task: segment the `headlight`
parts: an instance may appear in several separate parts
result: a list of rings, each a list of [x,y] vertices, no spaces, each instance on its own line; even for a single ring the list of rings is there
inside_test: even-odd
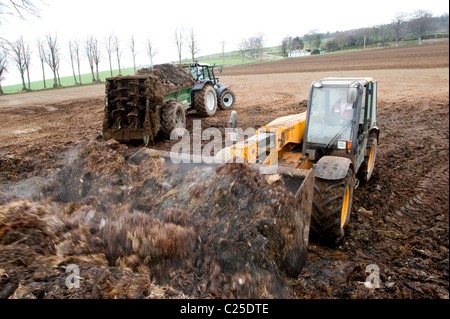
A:
[[[351,142],[347,140],[338,140],[337,143],[337,148],[339,149],[346,150],[350,150],[351,148]]]

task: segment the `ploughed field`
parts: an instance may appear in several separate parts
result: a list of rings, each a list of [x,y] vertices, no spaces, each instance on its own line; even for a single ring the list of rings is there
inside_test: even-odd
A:
[[[368,184],[355,190],[351,219],[344,241],[339,247],[331,248],[311,239],[306,265],[298,276],[284,269],[281,257],[286,248],[281,243],[282,233],[269,222],[278,214],[285,214],[294,205],[277,183],[272,185],[245,167],[206,169],[188,175],[162,166],[158,158],[144,152],[140,144],[121,144],[100,139],[104,107],[104,84],[0,97],[0,294],[0,298],[99,298],[186,298],[248,297],[319,298],[448,298],[449,240],[449,43],[445,42],[411,47],[389,48],[298,58],[268,63],[226,68],[219,76],[222,84],[231,86],[237,98],[236,107],[239,128],[258,128],[278,117],[305,111],[311,81],[325,77],[374,77],[378,82],[378,125],[381,132],[374,174]],[[213,117],[204,118],[191,111],[187,117],[187,128],[192,133],[194,120],[201,120],[201,129],[217,128],[224,132],[231,111],[220,111]],[[81,279],[79,288],[67,289],[67,265],[78,265]],[[367,269],[379,269],[380,287],[375,289],[366,288]],[[151,148],[168,151],[176,142],[157,138]]]

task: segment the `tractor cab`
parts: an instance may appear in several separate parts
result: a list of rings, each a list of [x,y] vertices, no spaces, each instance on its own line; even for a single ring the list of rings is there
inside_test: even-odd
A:
[[[208,65],[210,64],[200,64],[197,62],[190,64],[190,72],[196,82],[205,81],[212,81],[214,85],[218,84],[218,78],[215,77],[214,71],[215,65],[213,66]]]
[[[353,78],[328,78],[316,81],[311,85],[309,97],[305,137],[304,142],[304,153],[311,161],[315,162],[324,156],[333,155],[349,158],[353,162],[354,168],[359,168],[364,159],[365,152],[368,136],[373,131],[377,131],[376,125],[376,102],[377,82],[370,78],[359,79]]]

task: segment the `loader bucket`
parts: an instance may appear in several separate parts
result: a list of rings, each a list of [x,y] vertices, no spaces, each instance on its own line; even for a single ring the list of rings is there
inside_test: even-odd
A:
[[[267,252],[257,252],[260,254],[270,256],[271,262],[275,262],[289,276],[297,277],[306,262],[312,204],[314,179],[313,171],[284,166],[279,166],[275,174],[267,175],[259,174],[264,165],[228,163],[214,163],[213,159],[192,155],[183,155],[143,148],[128,160],[138,165],[141,160],[147,157],[158,157],[162,159],[167,173],[180,176],[192,180],[192,184],[198,183],[191,188],[207,197],[215,199],[215,203],[205,203],[211,216],[205,218],[212,218],[218,223],[231,224],[223,220],[232,220],[236,228],[236,232],[243,231],[250,225],[262,223],[257,228],[259,233],[253,234],[249,242],[250,246],[255,245],[254,241],[259,242],[261,236],[268,240]],[[231,261],[238,257],[230,257],[230,252],[225,250],[221,268],[234,268]],[[191,209],[190,202],[183,208]],[[229,236],[233,237],[238,235],[232,232]]]

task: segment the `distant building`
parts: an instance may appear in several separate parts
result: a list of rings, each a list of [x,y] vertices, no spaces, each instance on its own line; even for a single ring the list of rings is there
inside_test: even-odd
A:
[[[309,56],[310,54],[311,53],[303,49],[300,50],[295,50],[289,53],[289,57],[291,58],[294,57]]]

